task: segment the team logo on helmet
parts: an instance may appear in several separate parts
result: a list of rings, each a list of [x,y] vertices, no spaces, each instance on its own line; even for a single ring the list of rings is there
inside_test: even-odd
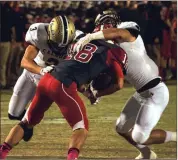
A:
[[[61,47],[65,47],[67,45],[72,41],[75,36],[75,27],[72,21],[70,20],[65,16],[58,16],[54,18],[53,18],[50,23],[48,27],[48,43],[50,47],[53,51],[58,51]]]

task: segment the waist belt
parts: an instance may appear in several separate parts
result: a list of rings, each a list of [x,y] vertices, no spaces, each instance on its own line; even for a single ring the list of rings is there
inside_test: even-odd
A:
[[[152,80],[145,85],[141,88],[138,90],[136,91],[139,93],[143,92],[156,86],[161,82],[162,82],[161,78],[156,78]]]

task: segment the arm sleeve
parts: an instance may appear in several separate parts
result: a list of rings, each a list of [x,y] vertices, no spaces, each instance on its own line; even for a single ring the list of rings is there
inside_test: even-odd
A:
[[[37,33],[37,28],[38,30],[37,26],[34,25],[36,24],[32,24],[29,28],[26,34],[25,39],[26,42],[32,44],[32,45],[37,46],[37,38],[38,40]]]
[[[135,29],[129,28],[127,30],[129,31],[131,35],[137,38],[140,33],[141,32]]]
[[[114,72],[117,79],[118,80],[120,78],[124,78],[123,70],[121,64],[115,61],[113,61],[112,66]]]

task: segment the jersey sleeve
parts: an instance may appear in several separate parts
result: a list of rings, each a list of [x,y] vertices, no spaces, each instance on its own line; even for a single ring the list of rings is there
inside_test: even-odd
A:
[[[122,68],[124,68],[127,62],[127,54],[126,53],[122,48],[118,47],[119,48],[113,48],[108,51],[108,55],[107,60],[109,65],[110,65],[114,62],[112,61],[116,61],[116,62],[121,64]]]
[[[120,78],[124,78],[125,70],[125,66],[127,58],[127,54],[119,47],[117,48],[113,48],[108,50],[107,55],[107,60],[106,62],[108,65],[112,70],[116,79],[117,79],[117,82]]]
[[[38,26],[36,24],[32,24],[29,28],[26,34],[25,39],[26,42],[31,44],[35,46],[37,46],[37,42],[38,38],[37,34]]]
[[[140,32],[140,28],[138,24],[134,22],[130,21],[128,22],[123,22],[117,26],[117,28],[126,29],[132,29],[137,31]]]
[[[124,78],[123,70],[121,64],[115,61],[113,61],[112,66],[112,68],[114,72],[117,79],[122,78]]]

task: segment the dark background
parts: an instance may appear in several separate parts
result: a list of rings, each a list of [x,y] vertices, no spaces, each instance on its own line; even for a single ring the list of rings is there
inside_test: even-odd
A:
[[[96,16],[104,10],[113,9],[117,12],[120,17],[121,21],[132,21],[136,22],[140,25],[141,29],[141,34],[143,39],[149,56],[156,62],[160,69],[160,74],[164,80],[176,79],[177,67],[177,1],[105,1],[72,1],[59,2],[53,1],[48,2],[36,1],[31,2],[29,1],[10,1],[8,2],[0,2],[1,16],[1,43],[7,42],[11,42],[10,51],[6,64],[7,66],[6,72],[7,78],[7,82],[6,87],[13,86],[21,72],[20,61],[24,53],[24,50],[27,45],[24,41],[25,34],[31,24],[39,22],[44,22],[49,23],[51,19],[55,16],[60,14],[64,14],[70,18],[75,24],[76,28],[85,32],[92,32],[94,28],[94,21]],[[1,53],[0,56],[4,56]]]

